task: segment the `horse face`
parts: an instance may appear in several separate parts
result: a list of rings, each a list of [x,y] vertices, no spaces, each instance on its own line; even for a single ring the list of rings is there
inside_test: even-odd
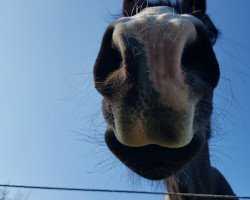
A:
[[[124,17],[117,20],[109,26],[105,33],[97,60],[94,69],[94,76],[96,88],[103,95],[103,109],[104,117],[108,125],[105,135],[106,142],[110,150],[126,165],[141,176],[151,179],[163,179],[178,171],[198,154],[201,150],[209,136],[207,130],[209,126],[212,109],[212,93],[218,82],[219,76],[219,67],[212,47],[217,37],[218,32],[211,21],[205,13],[206,5],[204,0],[184,0],[174,5],[167,3],[159,3],[151,4],[146,1],[138,1],[126,0],[124,4]]]

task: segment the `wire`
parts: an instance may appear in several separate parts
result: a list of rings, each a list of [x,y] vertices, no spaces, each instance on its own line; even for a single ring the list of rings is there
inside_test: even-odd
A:
[[[20,185],[0,184],[0,187],[11,188],[33,189],[40,190],[68,191],[79,192],[92,192],[111,193],[117,193],[132,194],[136,194],[155,195],[166,195],[173,196],[192,197],[206,198],[217,199],[237,199],[235,198],[244,199],[250,199],[250,196],[242,196],[224,195],[220,195],[204,194],[184,193],[169,193],[159,192],[139,191],[120,190],[104,189],[98,189],[78,188],[58,187],[40,186],[36,186]]]

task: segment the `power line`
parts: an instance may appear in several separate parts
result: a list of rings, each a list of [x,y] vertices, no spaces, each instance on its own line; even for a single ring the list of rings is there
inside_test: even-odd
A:
[[[244,199],[250,199],[250,196],[241,196],[225,195],[221,195],[203,194],[183,193],[169,193],[159,192],[139,191],[122,190],[102,189],[97,189],[79,188],[59,187],[39,186],[20,185],[0,184],[0,187],[11,188],[31,189],[40,190],[46,190],[63,191],[82,192],[92,192],[111,193],[116,193],[131,194],[135,194],[154,195],[166,195],[173,196],[192,197],[206,198],[217,199],[237,199],[235,198]]]

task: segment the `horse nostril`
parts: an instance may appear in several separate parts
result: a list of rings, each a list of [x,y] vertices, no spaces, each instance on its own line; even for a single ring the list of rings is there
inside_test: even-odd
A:
[[[209,35],[202,26],[196,26],[197,35],[198,35],[197,39],[191,43],[187,44],[184,49],[181,60],[182,65],[183,69],[188,75],[189,81],[188,79],[189,84],[192,84],[192,90],[198,92],[202,91],[206,92],[209,88],[212,89],[216,87],[218,83],[220,74],[218,61],[217,60],[210,41]]]
[[[138,85],[138,83],[143,82],[147,82],[147,63],[146,52],[143,44],[139,42],[137,38],[133,36],[130,36],[123,34],[117,36],[116,34],[116,30],[115,29],[114,36],[114,42],[118,47],[121,53],[122,59],[122,65],[125,69],[127,75],[127,79],[131,85]]]
[[[146,78],[147,74],[146,73],[145,67],[147,64],[146,58],[146,54],[143,46],[135,37],[126,35],[126,31],[123,30],[116,24],[109,26],[106,31],[103,38],[101,46],[94,68],[94,79],[96,88],[103,96],[107,97],[111,97],[119,91],[131,86],[141,81]]]
[[[103,95],[106,96],[110,96],[114,92],[115,88],[107,82],[108,77],[113,73],[120,68],[122,61],[122,59],[118,49],[115,47],[112,41],[113,36],[114,28],[113,26],[109,26],[106,31],[103,38],[99,53],[94,66],[94,76],[95,86],[98,91]]]

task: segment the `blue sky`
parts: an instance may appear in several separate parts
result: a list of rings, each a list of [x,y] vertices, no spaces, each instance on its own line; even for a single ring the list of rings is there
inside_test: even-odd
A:
[[[115,14],[120,14],[122,0],[93,0],[89,1],[75,0],[44,0],[40,1],[24,0],[1,0],[0,5],[0,115],[0,183],[77,187],[150,190],[157,191],[165,189],[160,183],[153,183],[137,177],[130,172],[118,161],[112,156],[103,143],[102,137],[105,127],[100,108],[101,96],[94,90],[92,78],[92,70],[104,30]],[[222,76],[220,83],[215,95],[215,113],[213,119],[214,138],[210,141],[213,164],[224,173],[237,194],[250,195],[249,173],[250,165],[250,116],[250,41],[249,36],[250,28],[248,24],[250,1],[242,0],[235,1],[231,0],[209,0],[209,12],[222,34],[215,48],[221,66]],[[121,199],[162,199],[162,197],[136,195],[31,191],[23,191],[31,200],[56,199],[65,200],[78,199],[99,200],[101,195],[102,200]],[[83,141],[88,139],[93,143],[87,143]]]

